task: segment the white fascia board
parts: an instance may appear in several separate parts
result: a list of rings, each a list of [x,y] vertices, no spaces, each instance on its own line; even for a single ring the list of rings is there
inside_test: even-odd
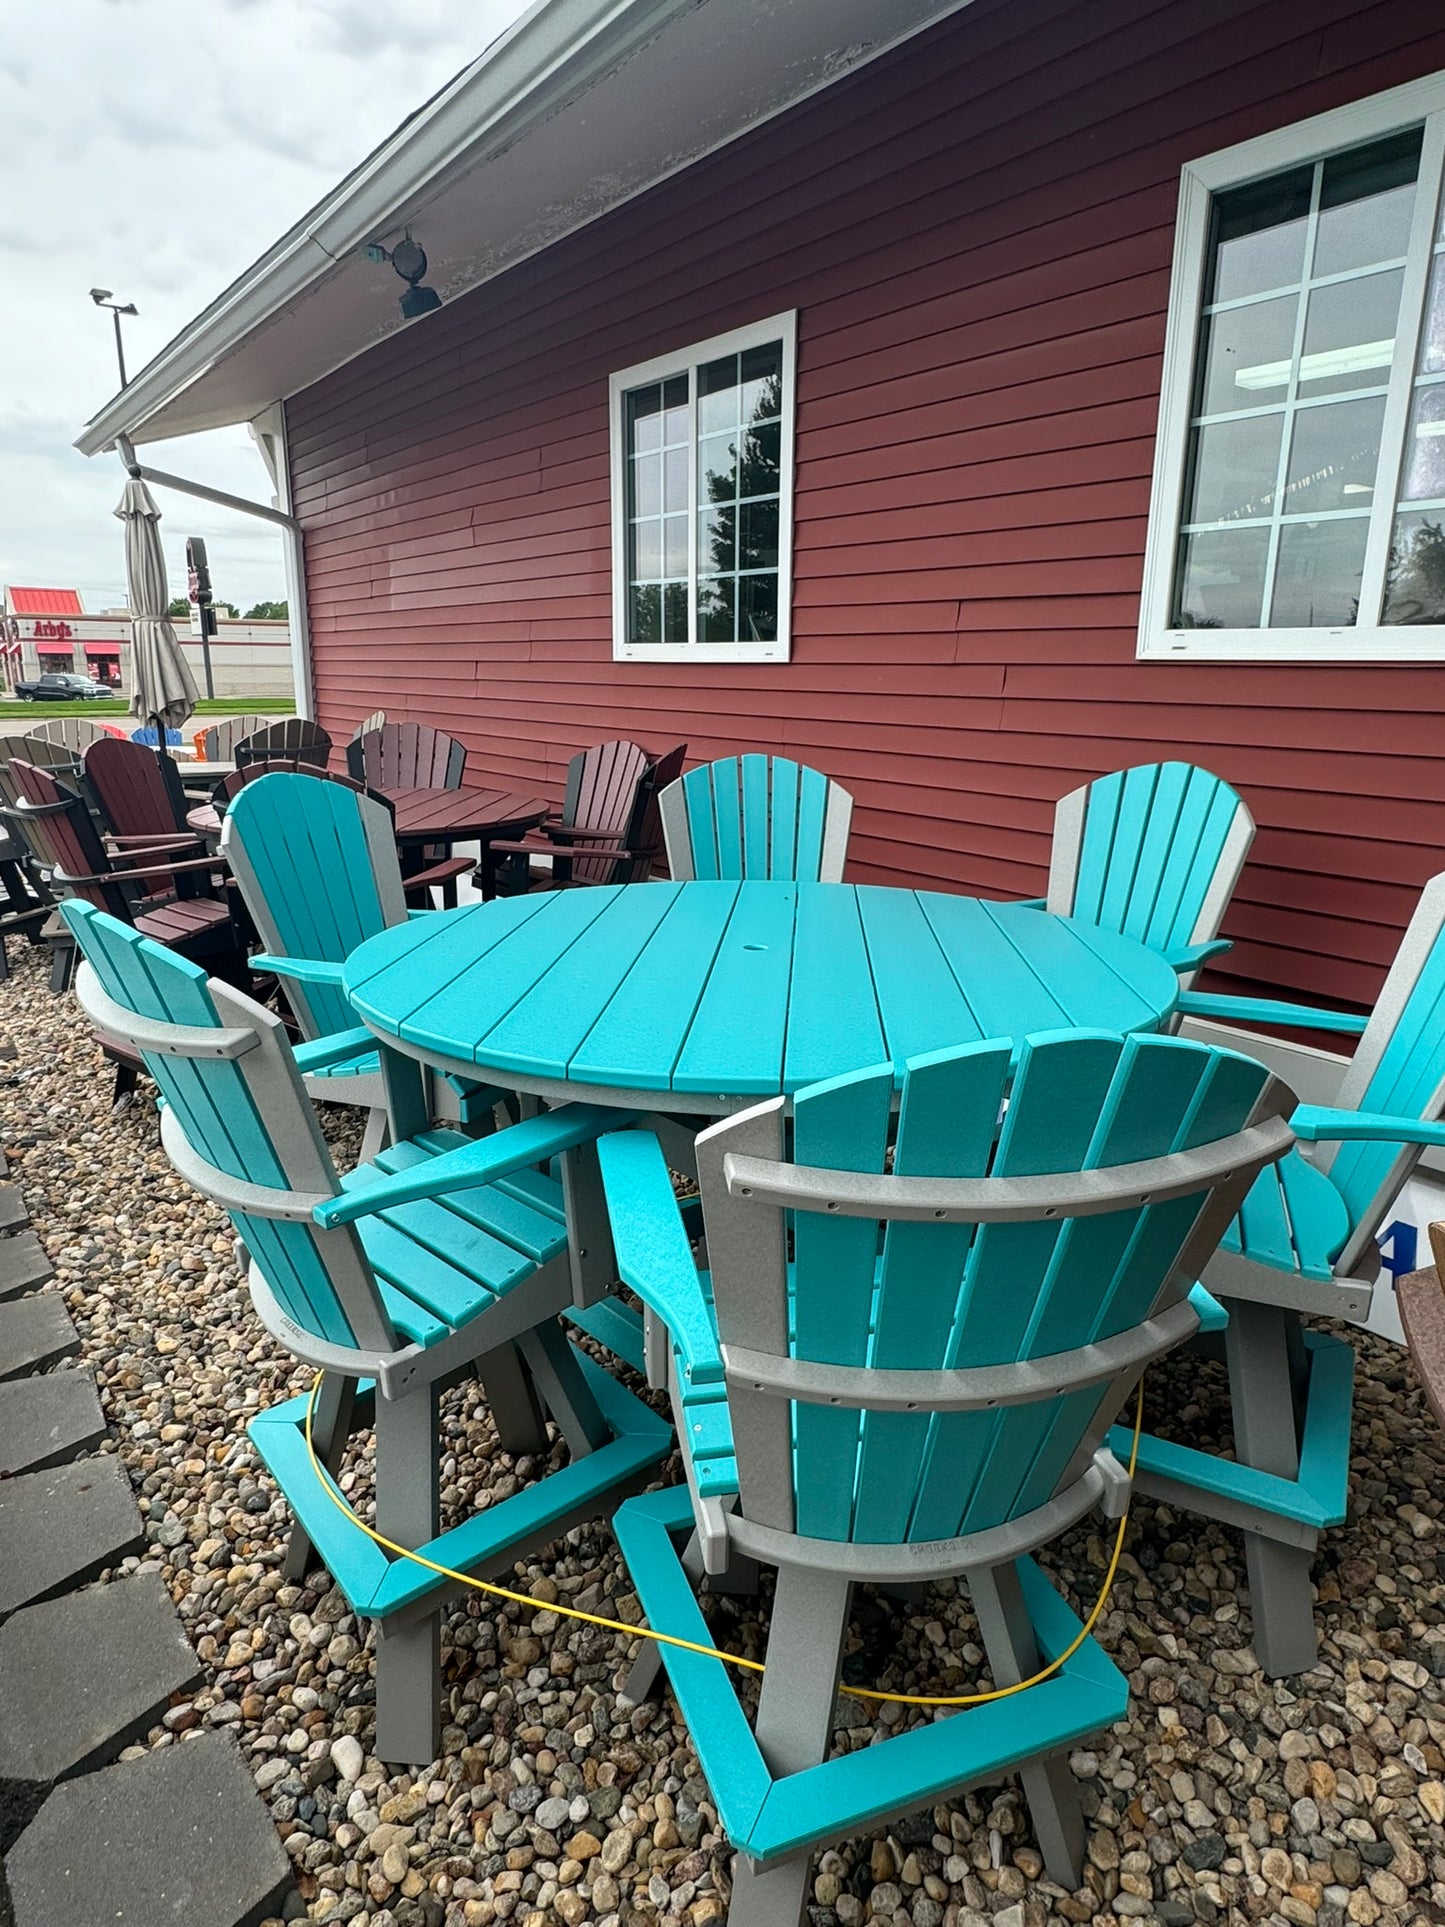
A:
[[[338,262],[405,221],[410,206],[429,186],[464,164],[471,165],[558,109],[568,96],[652,37],[673,17],[691,10],[699,0],[539,0],[504,36],[394,135],[177,337],[89,422],[74,446],[88,456],[112,446],[119,433],[135,432],[169,400],[207,371],[229,347],[335,270]]]

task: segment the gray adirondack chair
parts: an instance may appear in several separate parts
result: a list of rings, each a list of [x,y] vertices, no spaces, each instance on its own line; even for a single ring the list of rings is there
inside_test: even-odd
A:
[[[1253,841],[1256,826],[1246,805],[1230,786],[1209,772],[1180,761],[1139,766],[1105,776],[1066,795],[1056,807],[1048,890],[1040,905],[1053,913],[1074,916],[1134,937],[1163,953],[1189,985],[1203,963],[1231,946],[1217,934]]]
[[[1259,1171],[1289,1148],[1292,1093],[1249,1058],[1178,1039],[1066,1031],[1023,1041],[994,1040],[910,1061],[893,1139],[894,1066],[882,1065],[795,1094],[791,1159],[785,1156],[785,1100],[777,1099],[708,1128],[696,1145],[709,1274],[697,1272],[659,1145],[646,1131],[608,1134],[598,1147],[620,1273],[670,1333],[672,1394],[688,1487],[627,1502],[613,1523],[651,1626],[711,1645],[686,1574],[726,1574],[739,1556],[778,1568],[756,1729],[749,1728],[722,1662],[668,1646],[645,1648],[626,1691],[642,1698],[665,1663],[739,1861],[731,1927],[793,1927],[805,1895],[809,1849],[1019,1767],[1051,1878],[1078,1886],[1082,1822],[1065,1749],[1123,1714],[1128,1684],[1090,1639],[1046,1682],[840,1760],[826,1761],[852,1585],[966,1576],[995,1684],[1020,1683],[1068,1645],[1081,1625],[1026,1556],[1099,1504],[1118,1517],[1128,1481],[1104,1434],[1145,1365],[1195,1330],[1189,1285]],[[966,1693],[978,1684],[964,1677],[933,1690]]]
[[[244,1246],[252,1301],[261,1323],[292,1355],[324,1375],[312,1431],[324,1472],[314,1469],[305,1442],[307,1397],[292,1399],[252,1420],[248,1431],[299,1522],[289,1563],[302,1566],[309,1539],[356,1612],[379,1622],[376,1752],[385,1760],[416,1765],[434,1759],[439,1748],[440,1607],[459,1587],[377,1546],[328,1499],[324,1481],[337,1470],[352,1425],[374,1425],[376,1530],[456,1571],[489,1576],[509,1569],[526,1551],[610,1510],[618,1495],[644,1483],[670,1445],[670,1427],[566,1342],[557,1319],[573,1292],[561,1185],[532,1167],[587,1146],[617,1115],[597,1107],[566,1107],[480,1142],[428,1129],[341,1179],[334,1168],[277,1016],[89,905],[69,902],[61,908],[85,957],[76,992],[91,1021],[137,1049],[165,1097],[161,1138],[175,1167],[198,1191],[225,1207]],[[549,1415],[570,1449],[570,1463],[446,1531],[440,1531],[438,1401],[440,1385],[467,1368],[481,1376],[506,1450],[550,1460]]]
[[[1235,1440],[1235,1460],[1146,1436],[1140,1449],[1140,1487],[1171,1503],[1243,1529],[1256,1654],[1269,1674],[1305,1671],[1318,1657],[1309,1569],[1322,1531],[1344,1519],[1347,1502],[1354,1350],[1332,1334],[1303,1330],[1303,1317],[1367,1320],[1381,1263],[1375,1240],[1425,1148],[1445,1140],[1445,968],[1445,878],[1444,873],[1427,883],[1371,1018],[1274,1001],[1185,991],[1179,1009],[1197,1017],[1320,1029],[1360,1037],[1334,1109],[1302,1107],[1292,1120],[1297,1137],[1332,1147],[1312,1157],[1296,1151],[1259,1179],[1202,1275],[1202,1283],[1228,1310],[1225,1338]]]
[[[76,714],[42,720],[32,725],[28,733],[32,740],[42,740],[66,748],[77,758],[94,743],[103,740],[116,740],[111,732],[88,718]]]
[[[237,744],[248,739],[257,732],[269,728],[275,719],[264,715],[252,714],[232,717],[213,724],[199,732],[202,760],[209,762],[226,762],[233,761]]]
[[[659,803],[669,872],[677,881],[758,878],[805,881],[841,881],[853,803],[850,793],[819,772],[782,757],[748,754],[699,766],[660,792]]]

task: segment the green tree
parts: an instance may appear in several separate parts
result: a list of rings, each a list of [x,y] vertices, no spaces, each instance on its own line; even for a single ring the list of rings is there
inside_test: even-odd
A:
[[[287,600],[265,600],[257,603],[246,612],[245,619],[249,621],[260,620],[286,620],[290,614]]]
[[[170,602],[166,611],[167,617],[189,619],[190,606],[186,596],[176,596]]]

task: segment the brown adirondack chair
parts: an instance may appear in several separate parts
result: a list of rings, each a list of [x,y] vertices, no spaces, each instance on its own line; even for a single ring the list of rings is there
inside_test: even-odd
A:
[[[324,769],[328,766],[332,745],[330,735],[311,719],[292,716],[272,723],[235,743],[233,753],[238,767],[275,756],[298,756],[302,762]]]
[[[524,838],[511,842],[495,840],[486,846],[481,867],[483,897],[518,894],[534,886],[559,887],[644,880],[660,841],[660,820],[654,845],[640,841],[657,787],[656,773],[666,764],[672,781],[685,754],[685,744],[655,764],[635,742],[617,741],[597,745],[571,759],[562,810]],[[550,869],[532,870],[531,858],[542,854],[551,858]]]
[[[346,747],[347,764],[350,774],[373,789],[384,791],[403,788],[440,788],[454,790],[463,786],[467,756],[464,744],[449,735],[423,723],[389,723],[357,735]]]
[[[244,988],[249,982],[243,943],[225,889],[214,895],[215,857],[178,858],[169,850],[162,863],[153,844],[126,853],[108,851],[80,793],[49,772],[16,759],[10,765],[18,802],[0,813],[20,826],[45,863],[55,892],[95,904],[159,943],[203,965],[211,973]],[[97,1040],[117,1067],[114,1107],[120,1108],[135,1088],[136,1060],[115,1041],[97,1032]]]

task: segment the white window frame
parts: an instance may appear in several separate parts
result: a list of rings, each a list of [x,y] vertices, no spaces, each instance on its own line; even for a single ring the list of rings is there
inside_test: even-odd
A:
[[[1380,468],[1364,566],[1361,603],[1379,608],[1405,450],[1405,438],[1445,162],[1445,73],[1438,73],[1186,164],[1182,173],[1136,655],[1148,660],[1333,661],[1401,662],[1445,659],[1445,625],[1367,625],[1339,628],[1180,629],[1169,625],[1186,468],[1212,195],[1423,124],[1420,170],[1382,431]]]
[[[795,309],[682,348],[613,374],[609,379],[613,633],[614,661],[699,664],[745,661],[788,662],[790,655],[793,543],[794,419],[796,400],[796,313]],[[698,642],[697,638],[697,367],[708,361],[782,340],[783,407],[781,411],[778,580],[778,634],[775,641]],[[627,640],[628,572],[625,397],[631,390],[684,373],[689,376],[688,586],[690,640],[684,643],[635,643]]]

